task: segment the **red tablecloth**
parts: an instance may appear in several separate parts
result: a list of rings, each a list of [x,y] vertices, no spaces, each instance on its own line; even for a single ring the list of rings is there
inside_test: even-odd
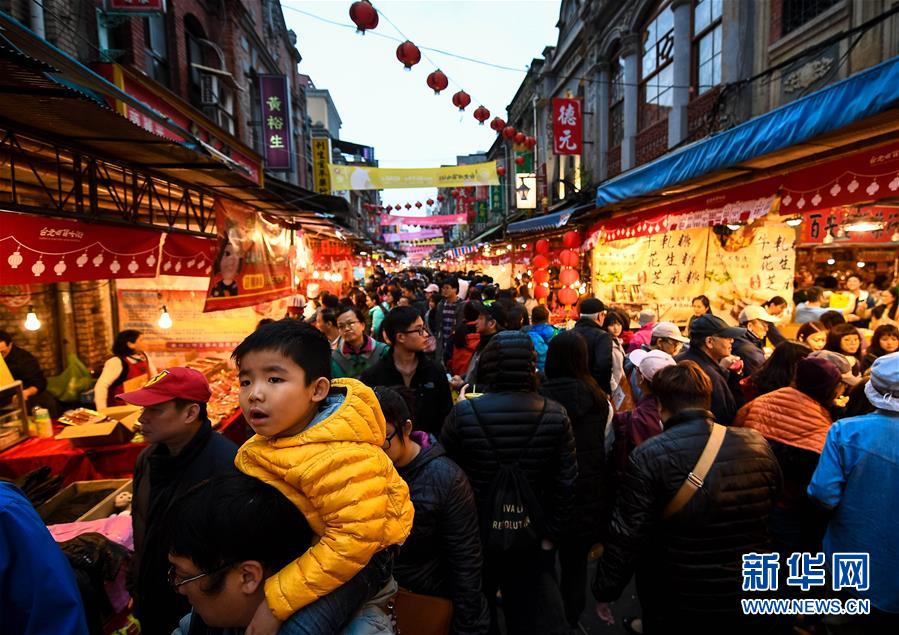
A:
[[[146,447],[147,443],[129,443],[86,448],[76,448],[67,440],[58,440],[51,438],[31,438],[0,453],[0,477],[16,478],[47,465],[54,475],[62,475],[66,486],[75,481],[122,478],[131,478],[138,454]],[[223,421],[217,430],[240,446],[248,437],[248,427],[241,413],[239,410]]]

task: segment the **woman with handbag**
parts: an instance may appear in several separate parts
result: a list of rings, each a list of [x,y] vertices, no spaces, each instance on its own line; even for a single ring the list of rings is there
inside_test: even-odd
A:
[[[375,391],[386,421],[386,438],[384,450],[408,485],[415,512],[413,528],[394,563],[394,576],[401,588],[396,600],[397,624],[401,635],[474,635],[488,633],[489,621],[486,601],[481,591],[482,556],[475,500],[466,475],[444,452],[436,437],[420,431],[414,431],[408,406],[398,390],[376,386]]]

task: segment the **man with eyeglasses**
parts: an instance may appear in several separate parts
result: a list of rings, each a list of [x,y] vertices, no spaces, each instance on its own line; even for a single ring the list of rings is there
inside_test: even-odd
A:
[[[388,352],[388,346],[365,334],[365,322],[363,313],[354,304],[344,303],[336,310],[337,316],[337,325],[340,335],[336,348],[332,352],[332,378],[358,378],[364,371],[378,363]]]
[[[447,377],[440,366],[426,357],[424,351],[429,335],[420,313],[414,307],[397,307],[390,311],[384,321],[384,334],[392,346],[383,359],[360,375],[359,379],[368,386],[406,386],[414,394],[413,415],[419,429],[437,435],[453,404]]]

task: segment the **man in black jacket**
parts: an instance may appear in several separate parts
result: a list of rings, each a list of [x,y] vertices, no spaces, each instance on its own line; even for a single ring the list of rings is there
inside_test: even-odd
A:
[[[648,635],[682,632],[748,633],[775,632],[765,619],[742,615],[742,554],[771,551],[766,522],[781,485],[781,472],[767,441],[754,429],[729,427],[715,459],[700,486],[684,505],[667,515],[663,513],[694,468],[711,435],[714,419],[708,409],[713,389],[707,375],[692,361],[659,370],[651,384],[659,405],[665,431],[643,443],[631,453],[621,489],[616,500],[602,558],[598,561],[593,587],[594,596],[601,604],[617,599],[636,571],[637,592],[643,612],[643,632]],[[599,606],[600,615],[608,622],[612,616],[606,604]]]
[[[429,433],[438,434],[443,423],[453,404],[452,397],[446,375],[436,363],[429,360],[423,353],[429,335],[421,315],[415,307],[395,307],[384,319],[383,332],[392,345],[390,351],[376,364],[362,373],[359,379],[368,386],[406,386],[414,393],[413,416],[419,428]]]
[[[8,332],[0,330],[0,353],[14,379],[22,381],[25,400],[29,402],[29,407],[36,405],[45,405],[42,400],[47,384],[45,376],[39,362],[33,354],[14,344],[12,337]]]
[[[599,385],[607,394],[611,394],[612,358],[612,338],[601,326],[604,321],[606,313],[605,305],[601,300],[594,298],[587,298],[581,302],[579,309],[579,318],[573,329],[584,337],[587,343],[588,355],[588,368]]]
[[[760,305],[748,305],[740,312],[739,321],[744,332],[735,338],[732,349],[733,354],[738,356],[743,362],[742,376],[749,376],[759,369],[765,362],[764,345],[770,329],[779,319],[772,316]]]
[[[737,357],[731,354],[734,339],[742,335],[745,331],[737,327],[730,327],[722,319],[706,313],[696,319],[690,327],[690,348],[676,357],[677,362],[689,360],[695,362],[708,376],[712,384],[711,409],[716,421],[724,425],[731,425],[740,405],[733,391],[734,387],[738,388],[739,375],[730,369],[730,365],[738,361]],[[723,362],[728,368],[721,367]]]
[[[151,445],[139,455],[134,471],[132,512],[135,550],[129,582],[137,616],[145,633],[171,633],[180,618],[190,609],[183,595],[175,592],[165,580],[169,565],[167,549],[160,534],[162,520],[172,501],[198,483],[216,475],[236,473],[234,463],[237,447],[228,439],[213,431],[205,409],[211,393],[207,380],[200,372],[189,368],[173,367],[162,371],[142,388],[119,396],[124,402],[144,407],[139,419],[143,436]]]

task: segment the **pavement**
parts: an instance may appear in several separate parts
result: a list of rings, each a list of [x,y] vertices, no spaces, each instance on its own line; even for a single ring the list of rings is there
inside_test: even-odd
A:
[[[627,633],[622,624],[622,619],[626,617],[637,617],[641,615],[641,609],[636,594],[633,577],[619,600],[611,605],[615,619],[615,623],[611,625],[606,624],[595,613],[595,601],[589,588],[590,583],[594,578],[595,563],[590,562],[588,569],[587,607],[581,617],[579,624],[581,633],[589,635],[619,635]]]

